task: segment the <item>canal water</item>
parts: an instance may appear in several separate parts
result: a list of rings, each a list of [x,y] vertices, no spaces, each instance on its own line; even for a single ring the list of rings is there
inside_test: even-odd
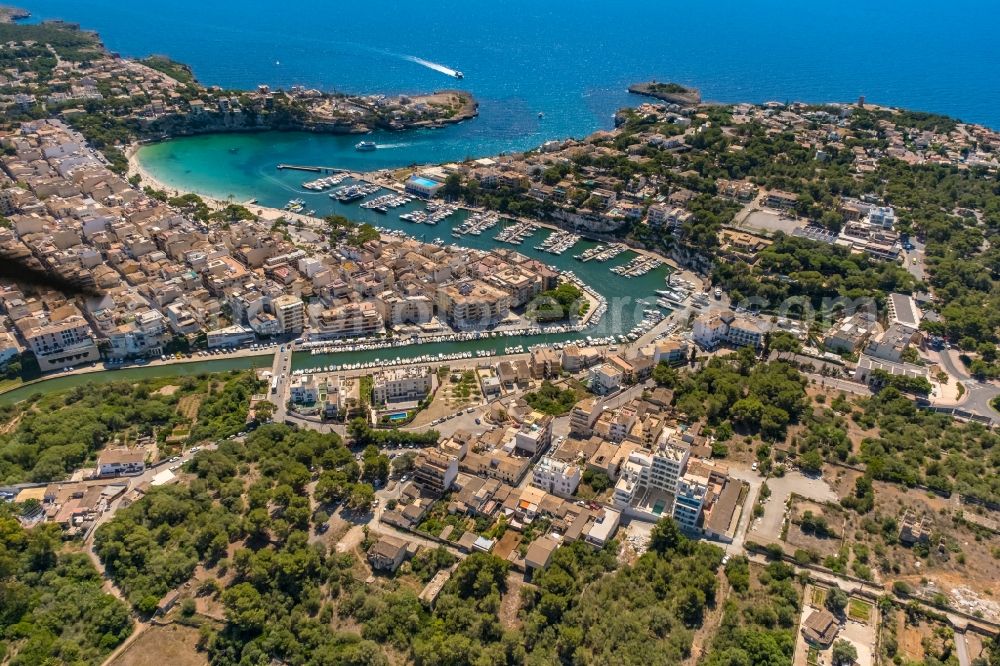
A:
[[[233,370],[243,370],[255,367],[271,368],[273,356],[269,354],[262,355],[194,361],[161,365],[150,365],[69,375],[39,380],[0,394],[0,406],[6,406],[26,399],[36,393],[47,393],[67,390],[93,383],[106,383],[118,381],[136,381],[164,377],[179,377],[196,375],[204,373],[218,373]]]

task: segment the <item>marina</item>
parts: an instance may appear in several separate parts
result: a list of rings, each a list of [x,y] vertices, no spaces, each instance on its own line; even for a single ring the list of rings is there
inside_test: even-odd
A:
[[[465,235],[479,236],[485,231],[493,228],[499,223],[500,219],[498,214],[494,213],[475,213],[460,225],[455,228],[452,235],[458,237]]]
[[[540,228],[537,224],[530,222],[517,222],[502,229],[494,238],[494,240],[514,245],[520,245]]]
[[[612,267],[610,271],[624,277],[634,277],[643,275],[664,264],[661,260],[654,257],[639,255],[634,258],[624,265]]]
[[[344,203],[347,203],[361,199],[374,193],[381,189],[378,185],[363,182],[355,184],[341,187],[329,194],[329,197]]]
[[[515,246],[518,252],[543,263],[596,296],[585,326],[568,322],[550,326],[439,335],[401,336],[397,339],[377,338],[311,343],[293,356],[293,368],[340,367],[377,362],[381,364],[414,362],[416,358],[440,359],[455,358],[454,354],[471,353],[473,359],[502,354],[517,343],[525,346],[579,344],[620,344],[648,329],[660,314],[654,290],[663,288],[668,272],[664,265],[630,277],[609,272],[606,265],[626,264],[637,256],[622,243],[601,243],[537,223],[511,221],[494,211],[473,211],[443,202],[414,200],[386,213],[358,204],[383,189],[380,185],[349,176],[327,191],[302,188],[302,178],[293,171],[272,172],[270,178],[282,181],[282,189],[262,188],[257,196],[261,205],[282,207],[291,189],[304,208],[315,208],[319,216],[334,214],[375,226],[381,233],[412,236],[427,243],[448,244],[480,250],[494,250],[502,243]],[[435,235],[423,234],[416,230],[435,224]],[[545,228],[538,241],[524,242]],[[380,195],[400,195],[384,189]],[[671,311],[670,303],[663,301],[662,308]]]
[[[417,210],[401,214],[399,219],[419,224],[435,225],[455,214],[459,206],[443,203],[429,202],[424,210]]]
[[[576,255],[574,258],[584,262],[594,261],[601,262],[606,262],[616,257],[629,248],[624,243],[613,243],[607,246],[600,245],[585,251],[579,255]]]
[[[581,239],[581,236],[570,232],[557,230],[552,232],[541,244],[535,247],[535,249],[547,252],[558,256],[570,249]]]
[[[339,173],[334,175],[310,181],[303,182],[301,186],[305,189],[317,192],[321,192],[341,184],[345,180],[350,176],[346,173]]]
[[[415,198],[409,195],[404,195],[393,193],[388,193],[363,202],[359,205],[363,208],[374,210],[381,213],[386,213],[389,209],[401,207],[413,201]]]

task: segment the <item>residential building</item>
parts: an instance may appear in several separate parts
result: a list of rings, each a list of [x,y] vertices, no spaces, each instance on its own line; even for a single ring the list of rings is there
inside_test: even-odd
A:
[[[836,618],[826,609],[813,610],[803,623],[801,631],[807,643],[824,648],[829,647],[833,642],[839,632],[840,626]]]
[[[591,369],[589,378],[590,380],[590,389],[595,393],[602,395],[614,392],[620,389],[625,381],[625,375],[622,369],[611,363],[606,362]]]
[[[522,424],[514,436],[515,448],[534,455],[546,450],[551,443],[553,417],[534,413]]]
[[[525,566],[530,571],[535,571],[543,569],[547,566],[551,559],[552,555],[560,544],[553,535],[545,535],[532,542],[528,548],[525,558]]]
[[[405,559],[407,554],[407,544],[403,540],[388,536],[382,536],[367,550],[367,558],[374,571],[380,571],[395,572]]]
[[[700,346],[706,349],[711,350],[724,343],[739,347],[748,346],[759,348],[763,343],[764,332],[761,326],[754,320],[750,318],[736,315],[729,311],[700,315],[695,319],[692,334],[693,340]]]
[[[916,330],[899,323],[893,323],[886,331],[871,340],[865,348],[865,354],[874,358],[895,363],[900,363],[904,352],[918,336]]]
[[[406,367],[385,369],[373,374],[373,403],[379,405],[396,402],[421,400],[433,391],[433,383],[434,375],[429,366],[410,366]]]
[[[282,334],[296,334],[303,331],[305,323],[305,309],[303,301],[299,297],[288,294],[284,294],[272,300],[272,306],[274,313],[278,320],[280,330]]]
[[[117,449],[106,449],[101,452],[98,462],[97,476],[103,477],[141,474],[145,469],[146,452],[139,450]]]
[[[680,527],[689,531],[697,531],[698,523],[708,490],[708,478],[694,473],[688,472],[679,478],[677,484],[677,491],[674,498],[673,517]]]
[[[573,495],[581,479],[580,469],[577,465],[569,463],[544,455],[532,469],[532,485],[545,491],[560,497],[569,497]]]
[[[574,406],[570,414],[570,434],[575,437],[584,438],[590,437],[593,432],[593,426],[603,411],[603,406],[594,398],[585,398]]]
[[[793,193],[786,192],[778,190],[773,190],[767,193],[764,201],[764,205],[771,208],[780,209],[791,209],[796,207],[798,203],[798,195]]]
[[[436,293],[436,303],[439,315],[455,328],[461,330],[466,330],[496,326],[510,314],[511,298],[509,294],[482,281],[473,279],[466,279],[461,281],[440,286]]]
[[[312,404],[318,402],[320,398],[320,386],[315,376],[311,374],[293,375],[289,385],[290,398],[294,403],[305,404]]]
[[[840,321],[826,333],[823,342],[827,350],[836,352],[840,351],[851,353],[856,352],[861,349],[875,328],[876,321],[874,315],[866,312],[858,312]]]
[[[442,495],[450,489],[458,473],[458,458],[453,455],[448,455],[435,450],[427,450],[419,455],[416,462],[414,477],[415,484],[427,493],[434,495]]]
[[[680,338],[669,338],[658,342],[654,345],[653,362],[656,363],[664,362],[670,365],[680,365],[687,362],[689,350],[687,342]]]
[[[225,328],[207,332],[207,346],[210,348],[235,347],[254,342],[257,337],[251,328],[241,325],[233,325]]]

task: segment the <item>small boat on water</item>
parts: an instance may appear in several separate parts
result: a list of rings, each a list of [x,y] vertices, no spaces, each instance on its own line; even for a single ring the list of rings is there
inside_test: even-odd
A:
[[[355,145],[355,150],[363,152],[374,151],[377,147],[377,143],[370,141],[361,141]]]
[[[454,78],[458,79],[462,79],[465,77],[464,76],[463,72],[459,71],[455,71],[454,74]]]

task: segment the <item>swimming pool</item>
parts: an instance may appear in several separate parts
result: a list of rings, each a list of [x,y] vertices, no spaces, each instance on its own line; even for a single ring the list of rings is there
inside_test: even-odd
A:
[[[391,414],[387,417],[392,421],[398,421],[405,420],[408,416],[407,412],[401,412],[397,413]]]
[[[418,176],[411,177],[411,182],[425,188],[433,188],[439,185],[438,182],[430,179]]]
[[[661,515],[665,507],[665,502],[662,500],[657,500],[652,510],[652,513],[657,516]]]

